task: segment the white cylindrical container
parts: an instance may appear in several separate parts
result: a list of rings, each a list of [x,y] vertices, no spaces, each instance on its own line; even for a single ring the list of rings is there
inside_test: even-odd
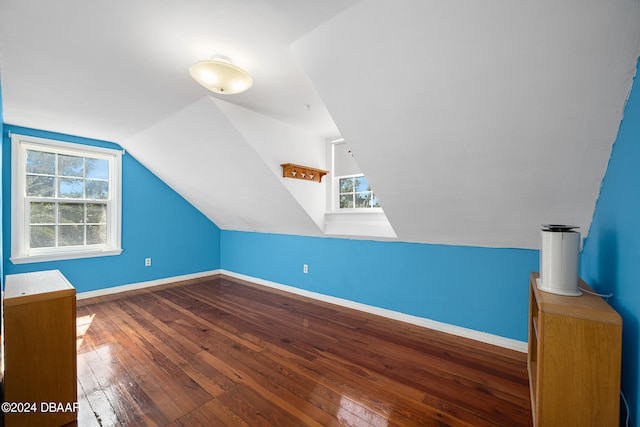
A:
[[[540,254],[540,281],[537,287],[543,291],[566,296],[580,296],[581,292],[578,287],[578,274],[580,239],[580,233],[572,229],[576,226],[556,225],[543,225],[544,229],[541,232],[542,243]]]

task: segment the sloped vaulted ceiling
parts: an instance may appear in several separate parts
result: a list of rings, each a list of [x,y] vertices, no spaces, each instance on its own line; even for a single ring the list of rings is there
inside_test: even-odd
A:
[[[324,187],[313,183],[290,180],[284,182],[280,165],[292,157],[305,164],[325,164],[324,143],[302,131],[249,110],[209,97],[205,97],[157,124],[123,141],[123,145],[138,159],[151,167],[153,172],[167,182],[222,229],[309,235],[321,235],[321,212],[324,205]],[[238,129],[242,129],[246,134],[241,134]],[[181,150],[174,149],[177,144]]]
[[[568,223],[580,226],[584,235],[588,232],[591,218],[633,76],[638,50],[639,2],[625,1],[603,2],[594,0],[525,2],[483,1],[363,1],[301,38],[293,47],[336,123],[371,182],[398,237],[403,240],[485,246],[538,247],[540,223]]]
[[[399,240],[464,245],[538,248],[540,222],[573,223],[586,235],[635,70],[640,44],[640,2],[636,0],[575,0],[514,2],[498,0],[325,0],[317,3],[294,0],[226,0],[112,1],[102,4],[77,0],[0,0],[0,67],[6,123],[113,141],[123,146],[223,228],[321,236],[324,187],[284,180],[277,175],[280,162],[307,162],[322,169],[324,140],[342,134],[377,194]],[[225,98],[207,93],[188,77],[188,66],[215,53],[226,55],[253,75],[254,86],[243,94]],[[252,174],[227,178],[248,167]]]

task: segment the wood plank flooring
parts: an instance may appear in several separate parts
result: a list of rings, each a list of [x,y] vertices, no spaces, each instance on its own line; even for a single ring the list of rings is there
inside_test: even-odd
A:
[[[220,276],[105,297],[78,301],[78,354],[79,426],[441,426],[531,426],[531,417],[525,355],[519,353]]]

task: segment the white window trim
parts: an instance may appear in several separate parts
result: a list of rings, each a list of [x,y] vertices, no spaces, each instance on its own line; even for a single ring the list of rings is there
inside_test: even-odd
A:
[[[340,208],[340,179],[350,178],[365,177],[365,174],[353,174],[349,175],[337,176],[333,177],[332,186],[333,186],[332,193],[332,213],[365,213],[363,214],[372,213],[382,213],[383,209],[380,207],[373,207],[351,208]]]
[[[118,255],[122,252],[121,243],[121,224],[122,220],[121,209],[122,177],[122,151],[118,150],[72,143],[16,134],[11,134],[12,144],[11,217],[11,263],[18,264],[93,257]],[[111,219],[107,227],[107,244],[76,247],[45,249],[29,249],[29,234],[26,221],[26,214],[28,209],[25,205],[26,150],[30,148],[50,150],[62,154],[88,156],[108,160],[110,164],[108,210],[107,217]]]

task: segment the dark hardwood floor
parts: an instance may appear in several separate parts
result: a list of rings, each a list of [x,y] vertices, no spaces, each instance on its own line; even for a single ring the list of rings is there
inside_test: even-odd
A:
[[[525,355],[520,353],[223,277],[213,277],[111,296],[78,301],[78,362],[79,426],[332,426],[531,426],[531,417]]]

